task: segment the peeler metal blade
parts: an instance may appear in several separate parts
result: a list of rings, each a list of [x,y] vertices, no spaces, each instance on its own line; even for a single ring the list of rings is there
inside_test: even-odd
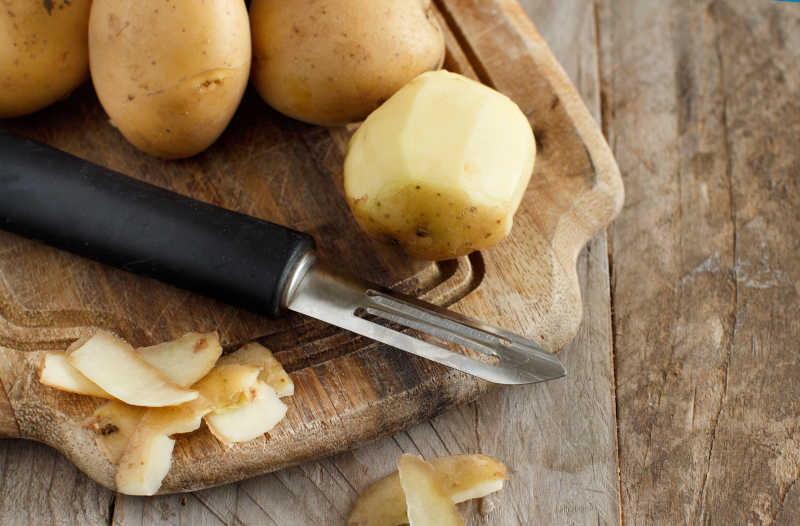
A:
[[[566,376],[566,370],[559,359],[536,343],[520,336],[423,301],[394,292],[353,277],[341,275],[327,268],[310,255],[298,267],[295,277],[284,293],[283,304],[289,309],[318,319],[391,346],[494,383],[503,384],[523,384],[541,382]]]

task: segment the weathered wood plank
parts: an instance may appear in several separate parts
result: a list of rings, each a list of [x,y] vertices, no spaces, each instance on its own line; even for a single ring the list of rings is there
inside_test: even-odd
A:
[[[798,352],[798,240],[800,236],[798,177],[800,167],[800,109],[796,97],[800,80],[796,65],[800,56],[800,11],[796,5],[771,2],[600,2],[602,92],[609,139],[625,179],[629,203],[611,230],[614,281],[613,294],[623,511],[627,524],[796,524],[800,469],[800,398]]]
[[[93,526],[100,525],[104,526],[110,522],[114,494],[86,477],[74,465],[53,449],[38,443],[19,440],[1,440],[0,445],[0,525],[9,526],[50,525],[54,526],[81,525]]]

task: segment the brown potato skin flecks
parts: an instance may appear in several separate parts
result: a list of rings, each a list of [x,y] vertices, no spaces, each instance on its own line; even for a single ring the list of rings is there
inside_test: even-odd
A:
[[[381,200],[380,205],[381,213],[375,214],[355,200],[348,202],[361,228],[388,243],[399,243],[410,256],[422,259],[439,260],[452,259],[474,251],[495,245],[506,237],[512,226],[512,220],[503,206],[477,206],[471,203],[466,195],[454,189],[445,190],[435,187],[412,184]]]
[[[88,48],[87,31],[91,0],[55,0],[51,1],[23,0],[3,0],[0,12],[0,119],[22,116],[39,110],[70,95],[88,76]]]
[[[517,105],[506,96],[482,84],[451,72],[441,70],[422,74],[407,84],[367,117],[350,139],[343,169],[343,184],[348,204],[361,228],[378,239],[398,245],[408,254],[418,259],[435,260],[451,259],[494,246],[507,237],[533,172],[536,154],[535,138],[529,121]]]

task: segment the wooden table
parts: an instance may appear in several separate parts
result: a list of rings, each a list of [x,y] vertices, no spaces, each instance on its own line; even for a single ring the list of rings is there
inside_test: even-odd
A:
[[[576,340],[561,353],[570,374],[566,381],[500,390],[395,436],[339,456],[232,485],[185,495],[141,499],[116,495],[92,482],[52,449],[24,441],[0,441],[0,524],[160,524],[343,525],[353,498],[371,482],[389,471],[401,451],[431,456],[477,451],[498,456],[515,469],[505,492],[463,508],[472,525],[587,524],[795,524],[800,514],[800,323],[800,264],[800,149],[800,5],[765,0],[680,2],[524,0],[525,6],[600,123],[618,160],[628,192],[624,211],[608,232],[595,238],[581,254],[579,267],[585,304],[583,324]]]

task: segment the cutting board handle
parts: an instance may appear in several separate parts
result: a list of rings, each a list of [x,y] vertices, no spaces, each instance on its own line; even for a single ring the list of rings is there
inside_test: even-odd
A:
[[[6,376],[18,370],[19,370],[20,360],[25,358],[24,353],[1,347],[0,348],[0,438],[19,438],[21,435],[14,410],[9,395],[9,386],[13,385],[14,376]]]
[[[86,425],[86,416],[91,414],[99,399],[63,392],[41,384],[39,380],[39,367],[45,351],[25,351],[13,350],[0,345],[0,438],[21,438],[33,440],[47,444],[60,452],[81,470],[106,487],[114,488],[114,467],[95,445],[94,434]]]

